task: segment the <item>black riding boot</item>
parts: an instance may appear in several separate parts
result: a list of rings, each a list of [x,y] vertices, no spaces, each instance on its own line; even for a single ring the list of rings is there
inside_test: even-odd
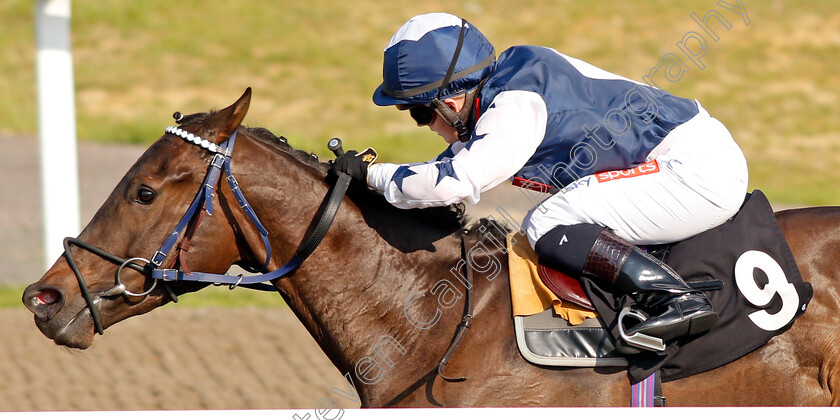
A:
[[[590,224],[579,224],[570,226],[557,226],[537,241],[535,248],[541,262],[574,277],[582,274],[607,283],[619,291],[632,297],[649,316],[646,320],[628,329],[626,334],[642,333],[667,341],[680,336],[697,334],[709,330],[717,321],[718,317],[706,295],[687,286],[683,279],[667,265],[643,252],[634,245],[601,226]]]
[[[642,333],[667,341],[682,336],[699,334],[708,330],[717,322],[718,316],[706,295],[689,287],[679,275],[666,264],[652,257],[605,228],[597,238],[584,264],[582,274],[609,282],[616,288],[632,297],[649,316],[646,320],[628,329],[626,334]]]

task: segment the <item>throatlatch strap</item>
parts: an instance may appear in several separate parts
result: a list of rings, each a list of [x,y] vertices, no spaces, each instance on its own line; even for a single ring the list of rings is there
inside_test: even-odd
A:
[[[273,271],[259,275],[246,277],[242,276],[232,276],[224,274],[204,273],[195,272],[190,274],[172,269],[153,269],[149,277],[165,281],[192,281],[224,284],[234,286],[262,283],[280,278],[294,271],[311,253],[317,246],[323,238],[333,221],[350,182],[350,175],[342,174],[332,189],[328,198],[328,202],[314,231],[300,247],[290,260],[283,266]]]
[[[194,281],[228,285],[232,287],[241,286],[263,290],[273,290],[273,286],[261,283],[280,278],[294,271],[317,247],[333,222],[341,202],[349,186],[350,178],[348,174],[341,174],[328,195],[327,203],[313,232],[298,249],[289,261],[281,267],[273,271],[255,276],[232,276],[225,274],[191,272],[169,268],[158,268],[203,203],[206,213],[212,214],[212,192],[221,172],[224,171],[228,183],[239,205],[260,233],[266,250],[266,258],[262,268],[248,271],[263,271],[270,263],[271,249],[266,230],[245,198],[231,170],[231,158],[237,131],[235,130],[229,139],[220,144],[220,152],[215,155],[208,170],[202,189],[196,196],[190,207],[181,220],[150,260],[151,269],[149,278],[165,281]]]

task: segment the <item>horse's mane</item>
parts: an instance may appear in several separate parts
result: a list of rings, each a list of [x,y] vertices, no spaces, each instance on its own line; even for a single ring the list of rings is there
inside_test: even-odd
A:
[[[253,127],[241,126],[240,129],[245,131],[249,135],[254,138],[274,147],[296,158],[296,160],[310,167],[317,169],[325,174],[329,168],[329,164],[325,162],[321,162],[317,155],[293,148],[284,136],[276,136],[270,130],[260,127]],[[182,125],[197,124],[202,124],[217,111],[198,113],[185,116],[177,122]]]
[[[348,192],[348,196],[357,203],[362,203],[400,213],[402,217],[408,217],[422,225],[432,229],[441,229],[454,232],[464,229],[469,223],[469,219],[465,214],[465,209],[462,204],[422,209],[401,210],[394,207],[384,199],[382,195],[367,188],[352,187]],[[244,130],[249,136],[293,157],[294,159],[326,176],[330,167],[329,163],[321,161],[315,153],[308,152],[293,148],[284,136],[277,136],[266,128],[241,126],[239,130]],[[181,125],[196,124],[201,124],[216,111],[187,115],[178,121]]]

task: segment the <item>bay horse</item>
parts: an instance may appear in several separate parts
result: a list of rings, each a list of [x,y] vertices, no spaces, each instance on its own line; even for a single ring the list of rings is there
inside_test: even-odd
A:
[[[489,252],[472,280],[472,324],[441,374],[432,374],[463,321],[466,286],[453,280],[441,291],[441,279],[451,279],[462,256],[462,237],[476,239],[477,230],[465,225],[462,215],[452,209],[398,210],[373,193],[351,188],[321,244],[290,274],[272,282],[329,359],[355,389],[363,407],[398,406],[628,406],[630,383],[622,368],[544,368],[529,363],[519,354],[514,337],[509,285],[505,279],[506,259]],[[27,287],[22,298],[42,333],[59,345],[84,349],[91,345],[97,330],[92,314],[98,313],[103,330],[131,316],[143,314],[205,286],[196,282],[152,280],[142,267],[126,268],[127,258],[152,255],[187,209],[200,187],[213,154],[168,131],[151,146],[125,175],[77,239],[108,252],[98,255],[89,249],[71,248],[37,282]],[[250,103],[250,88],[234,104],[219,111],[186,116],[179,128],[216,145],[236,134],[239,142],[231,157],[232,171],[254,212],[262,216],[272,254],[270,258],[259,231],[237,203],[233,190],[219,179],[210,198],[214,213],[179,236],[189,238],[189,248],[166,256],[161,266],[211,273],[224,273],[234,264],[270,271],[278,269],[307,237],[331,187],[326,163],[287,145],[265,129],[240,127]],[[789,329],[756,351],[714,370],[662,385],[669,406],[840,405],[840,217],[840,207],[785,210],[776,215],[805,281],[812,284],[815,294],[806,312]],[[113,293],[116,280],[133,294]]]

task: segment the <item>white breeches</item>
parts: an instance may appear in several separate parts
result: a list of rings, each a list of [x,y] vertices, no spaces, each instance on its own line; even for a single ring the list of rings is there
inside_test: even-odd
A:
[[[745,197],[748,179],[747,165],[743,153],[724,125],[700,107],[697,115],[668,134],[660,146],[651,153],[646,163],[630,170],[605,172],[584,177],[569,185],[560,192],[546,199],[527,214],[522,225],[532,246],[546,233],[556,226],[589,223],[612,228],[616,234],[637,244],[652,244],[676,242],[720,225],[737,212]]]

